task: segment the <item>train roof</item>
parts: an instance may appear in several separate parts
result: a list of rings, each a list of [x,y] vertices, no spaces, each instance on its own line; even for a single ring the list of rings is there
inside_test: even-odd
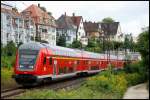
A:
[[[49,44],[37,42],[28,42],[30,43],[26,43],[20,46],[19,49],[19,50],[24,49],[36,50],[40,50],[42,48],[46,48],[52,50],[52,54],[57,55],[65,56],[76,57],[92,58],[99,59],[105,59],[107,58],[107,54],[102,54],[90,52],[77,49],[73,49],[64,47],[57,46],[53,46]],[[116,55],[110,55],[110,59],[118,59],[122,60],[123,59],[123,55],[122,57],[121,55],[117,57]]]

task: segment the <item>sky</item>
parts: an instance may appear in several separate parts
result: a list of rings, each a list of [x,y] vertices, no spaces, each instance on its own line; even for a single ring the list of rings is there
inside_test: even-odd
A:
[[[110,17],[114,19],[116,21],[120,22],[121,29],[124,34],[132,33],[133,37],[137,37],[142,31],[141,28],[149,26],[149,1],[6,1],[4,2],[13,6],[16,6],[20,12],[31,5],[32,4],[38,5],[39,2],[41,7],[42,6],[45,7],[47,11],[52,12],[53,17],[56,19],[57,19],[63,14],[66,12],[67,15],[72,16],[72,13],[75,13],[75,15],[80,16],[82,16],[84,21],[86,20],[87,21],[97,22],[102,21],[102,19],[106,17]]]

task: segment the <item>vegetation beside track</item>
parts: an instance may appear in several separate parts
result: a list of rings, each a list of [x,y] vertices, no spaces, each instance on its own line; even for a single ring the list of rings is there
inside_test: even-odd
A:
[[[117,99],[121,99],[123,96],[128,87],[134,85],[145,82],[146,80],[145,76],[141,74],[142,72],[140,65],[139,66],[140,62],[135,62],[137,63],[127,65],[130,67],[127,70],[126,68],[123,70],[115,71],[109,70],[101,72],[98,74],[87,79],[87,80],[80,88],[69,90],[63,89],[56,91],[46,89],[29,91],[13,98],[17,99],[23,99],[21,98],[30,99],[67,99],[67,98],[74,99],[72,98],[79,99]],[[133,71],[131,73],[129,70],[129,69]],[[134,66],[135,65],[137,66]],[[140,71],[137,71],[138,70]]]
[[[9,68],[2,67],[1,70],[1,88],[2,90],[16,87],[17,85],[14,79],[12,79],[13,69],[11,68],[7,69]]]

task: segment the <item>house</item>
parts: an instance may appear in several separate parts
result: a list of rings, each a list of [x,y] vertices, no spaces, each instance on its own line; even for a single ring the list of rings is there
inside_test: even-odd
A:
[[[89,39],[93,37],[94,38],[98,39],[102,33],[101,32],[101,27],[99,23],[91,22],[92,21],[86,22],[86,21],[83,23],[86,34],[86,35],[88,38]]]
[[[117,41],[124,41],[124,37],[123,39],[124,36],[122,32],[121,31],[120,23],[118,22],[114,22],[112,23],[100,23],[101,27],[101,29],[103,32],[105,37],[110,36],[110,40]]]
[[[34,28],[36,27],[30,23],[27,22],[32,22],[32,20],[28,18],[23,18],[25,17],[21,15],[17,10],[17,9],[12,6],[5,4],[1,3],[1,42],[5,47],[9,41],[13,41],[16,45],[20,43],[20,42],[25,43],[30,41],[31,40],[30,34],[31,30],[32,30],[34,34]],[[32,28],[25,28],[25,25],[32,26]]]
[[[83,45],[87,45],[88,41],[88,37],[87,39],[85,31],[83,24],[83,17],[81,16],[75,16],[75,13],[73,13],[71,18],[75,26],[76,25],[77,26],[76,35],[76,39],[82,43]]]
[[[34,22],[36,27],[36,33],[35,37],[32,38],[40,38],[38,39],[43,40],[47,42],[52,45],[56,45],[56,25],[54,17],[50,15],[46,12],[44,11],[40,8],[40,4],[38,4],[38,6],[31,4],[33,5],[31,5],[27,8],[21,12],[22,14],[26,12],[30,12],[30,15]]]
[[[67,16],[65,12],[65,14],[60,16],[57,20],[56,22],[57,24],[57,37],[58,37],[63,34],[65,34],[66,38],[66,41],[67,45],[72,44],[72,43],[74,40],[78,40],[82,42],[83,45],[87,45],[87,40],[85,36],[85,33],[83,25],[83,20],[82,16],[75,16],[74,12],[72,16]]]

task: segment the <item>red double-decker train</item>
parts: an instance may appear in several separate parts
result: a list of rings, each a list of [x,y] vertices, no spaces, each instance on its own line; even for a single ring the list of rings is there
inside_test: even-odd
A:
[[[14,69],[15,74],[13,76],[18,84],[25,85],[32,85],[40,82],[46,80],[55,80],[82,74],[86,74],[97,73],[103,70],[107,69],[108,62],[109,62],[117,69],[119,68],[123,68],[124,62],[124,56],[122,55],[114,56],[116,55],[110,55],[110,60],[108,61],[108,58],[106,54],[101,54],[89,52],[81,50],[67,48],[56,46],[52,46],[48,44],[44,43],[35,42],[32,42],[21,45],[19,48],[16,55],[16,61]]]

